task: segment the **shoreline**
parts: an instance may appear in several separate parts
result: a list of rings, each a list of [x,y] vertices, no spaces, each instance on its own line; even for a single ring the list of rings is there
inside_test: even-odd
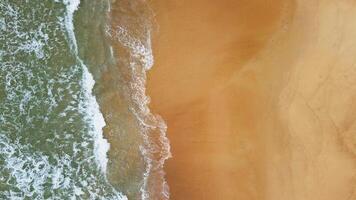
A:
[[[263,78],[266,70],[274,69],[278,72],[278,67],[272,66],[259,68],[257,62],[263,59],[264,49],[279,30],[280,23],[288,17],[285,10],[290,5],[277,0],[273,1],[276,5],[272,7],[264,1],[245,2],[243,7],[239,2],[226,0],[222,2],[197,0],[190,2],[152,0],[152,8],[156,14],[158,29],[153,45],[156,64],[148,74],[148,93],[152,99],[152,109],[162,116],[167,122],[168,128],[168,137],[171,142],[173,158],[167,161],[166,167],[167,179],[170,186],[172,199],[181,199],[185,198],[196,199],[261,199],[264,195],[266,176],[264,169],[266,159],[264,154],[263,133],[260,128],[263,124],[263,117],[259,115],[268,109],[267,103],[260,105],[261,101],[269,101],[270,96],[268,89],[263,86],[281,75],[271,73]],[[260,10],[259,14],[249,12],[251,8]]]
[[[168,161],[165,168],[172,199],[266,199],[276,200],[291,199],[322,200],[344,199],[355,197],[353,181],[355,174],[354,120],[356,116],[352,102],[356,95],[352,80],[356,78],[353,67],[356,40],[351,37],[356,33],[356,29],[352,22],[356,8],[350,1],[319,1],[312,3],[305,0],[277,1],[261,1],[239,2],[230,0],[218,1],[206,1],[150,0],[151,4],[156,16],[157,30],[153,44],[155,65],[148,75],[148,93],[152,100],[151,108],[166,120],[173,158]]]
[[[109,154],[109,180],[113,184],[127,195],[129,199],[169,199],[169,194],[168,187],[164,176],[163,165],[166,159],[170,157],[169,146],[169,142],[165,136],[166,126],[163,120],[148,109],[149,97],[146,96],[146,74],[153,64],[150,33],[151,25],[151,13],[145,2],[128,0],[115,2],[111,3],[109,18],[109,27],[105,30],[112,48],[111,53],[115,59],[114,63],[101,72],[101,87],[102,107],[105,118],[106,116],[107,125],[104,129],[105,134],[112,145]]]

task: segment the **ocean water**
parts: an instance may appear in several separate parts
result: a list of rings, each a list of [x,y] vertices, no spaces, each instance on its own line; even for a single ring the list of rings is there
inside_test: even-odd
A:
[[[93,1],[65,0],[0,0],[0,199],[169,199],[169,191],[163,172],[164,161],[170,157],[168,140],[165,136],[166,126],[164,122],[159,116],[152,114],[148,107],[149,101],[145,91],[146,73],[153,65],[153,57],[151,47],[152,20],[150,10],[144,1],[120,1],[98,0]]]

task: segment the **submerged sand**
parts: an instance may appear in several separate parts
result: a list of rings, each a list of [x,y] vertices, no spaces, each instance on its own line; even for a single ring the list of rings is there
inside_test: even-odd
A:
[[[157,31],[154,36],[155,65],[148,75],[148,92],[152,99],[151,108],[164,118],[168,125],[168,136],[171,142],[173,158],[166,163],[167,180],[170,186],[171,199],[234,199],[259,200],[263,199],[278,200],[347,200],[356,199],[355,189],[355,180],[356,126],[354,122],[356,117],[356,108],[354,102],[356,95],[356,25],[354,21],[356,14],[355,2],[350,0],[317,0],[313,1],[301,0],[252,0],[248,1],[240,0],[151,0],[151,4],[156,16]]]

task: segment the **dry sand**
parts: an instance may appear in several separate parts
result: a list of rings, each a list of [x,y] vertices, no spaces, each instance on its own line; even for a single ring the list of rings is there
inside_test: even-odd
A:
[[[349,0],[218,0],[151,0],[150,2],[155,13],[158,27],[154,37],[154,45],[155,64],[148,77],[148,92],[152,99],[151,108],[165,119],[168,125],[168,136],[171,142],[173,157],[166,163],[166,171],[171,193],[171,199],[257,200],[356,200],[354,192],[356,168],[355,158],[356,148],[356,98],[356,10],[355,1]]]

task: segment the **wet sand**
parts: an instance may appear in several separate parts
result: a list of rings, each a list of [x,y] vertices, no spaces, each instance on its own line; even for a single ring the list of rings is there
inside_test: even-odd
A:
[[[354,64],[356,60],[356,26],[353,22],[356,16],[354,1],[348,0],[335,1],[331,0],[317,0],[312,2],[304,0],[289,1],[275,0],[268,1],[258,0],[245,1],[227,0],[216,1],[212,0],[150,0],[152,8],[156,14],[157,30],[154,35],[154,47],[155,64],[148,76],[148,93],[152,100],[151,109],[162,116],[168,124],[168,136],[171,142],[173,157],[166,164],[167,179],[170,186],[171,199],[230,199],[313,200],[356,199],[354,192],[356,167],[355,158],[356,138],[354,121],[356,117],[356,108],[353,102],[356,96],[356,68]]]

